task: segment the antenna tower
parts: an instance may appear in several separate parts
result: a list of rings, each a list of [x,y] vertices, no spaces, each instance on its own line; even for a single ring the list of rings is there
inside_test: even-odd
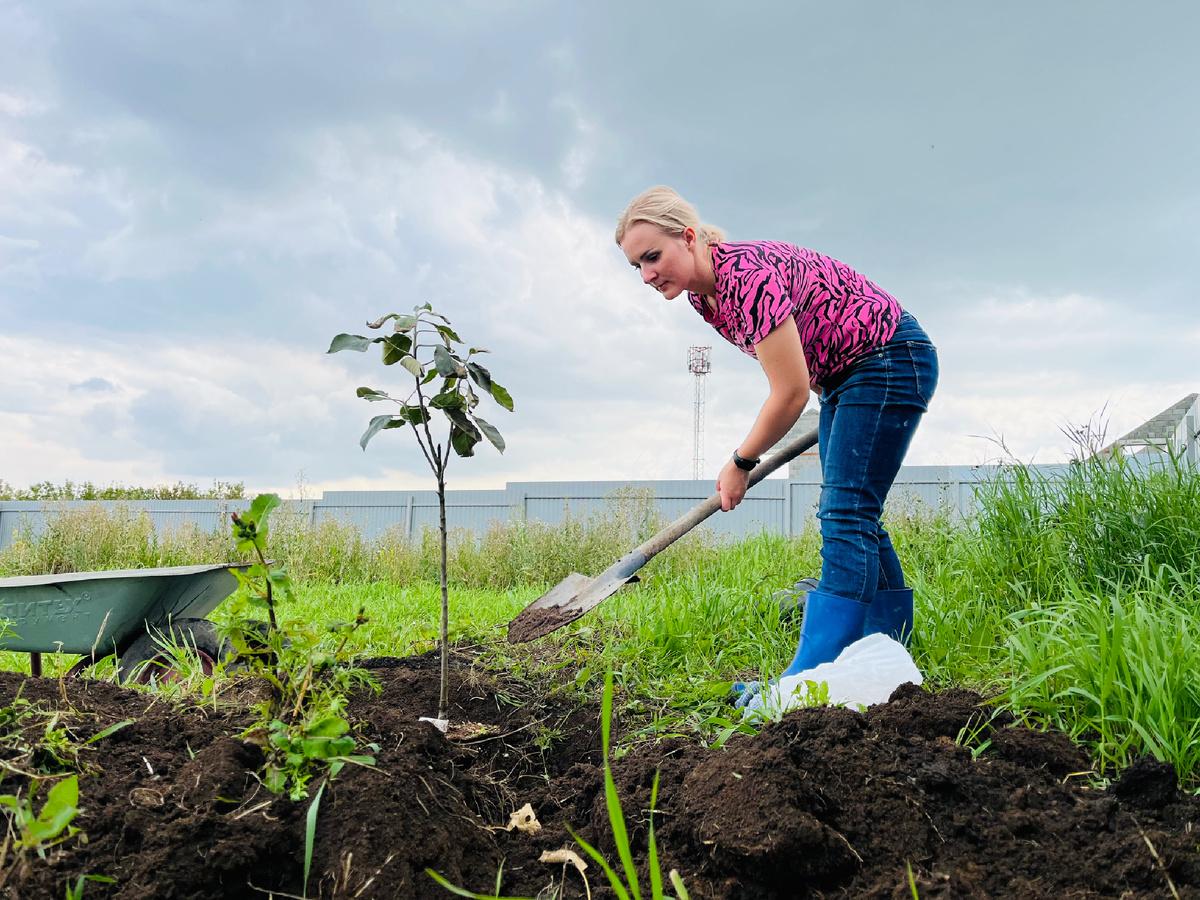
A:
[[[693,479],[698,480],[702,477],[702,471],[704,463],[704,416],[705,394],[705,377],[710,371],[709,351],[711,346],[691,346],[688,350],[688,370],[694,375],[694,422],[693,445]]]

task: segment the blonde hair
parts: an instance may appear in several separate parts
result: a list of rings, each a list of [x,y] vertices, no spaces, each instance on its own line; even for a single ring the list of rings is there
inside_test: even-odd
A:
[[[716,226],[701,223],[696,209],[673,189],[667,186],[659,185],[646,190],[633,199],[619,218],[615,233],[616,244],[620,245],[630,227],[639,222],[645,222],[655,226],[672,235],[681,235],[687,227],[693,228],[702,242],[708,245],[724,242],[725,233]]]

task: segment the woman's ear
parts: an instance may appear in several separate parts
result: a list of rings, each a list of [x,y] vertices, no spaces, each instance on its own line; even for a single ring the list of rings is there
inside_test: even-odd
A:
[[[689,226],[684,229],[681,235],[685,241],[685,245],[689,251],[692,249],[696,241],[696,233],[695,229]]]

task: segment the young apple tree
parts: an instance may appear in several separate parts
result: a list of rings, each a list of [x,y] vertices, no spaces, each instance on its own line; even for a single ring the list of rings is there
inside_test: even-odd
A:
[[[439,503],[441,615],[440,635],[441,667],[438,720],[446,720],[448,701],[448,632],[447,531],[445,504],[446,469],[452,452],[460,457],[474,456],[474,448],[484,437],[502,453],[506,446],[499,431],[476,413],[482,396],[488,396],[506,410],[513,411],[513,401],[508,391],[492,379],[490,372],[473,358],[488,351],[470,346],[464,355],[461,349],[463,342],[447,320],[427,303],[413,308],[412,314],[388,314],[366,326],[379,331],[391,322],[391,332],[375,338],[345,333],[333,337],[328,353],[344,350],[366,351],[372,344],[381,344],[383,365],[392,366],[398,363],[411,376],[410,389],[401,397],[370,387],[358,387],[357,396],[371,402],[390,402],[399,406],[395,412],[374,416],[359,441],[364,450],[371,439],[382,430],[408,428],[415,437],[436,479]]]

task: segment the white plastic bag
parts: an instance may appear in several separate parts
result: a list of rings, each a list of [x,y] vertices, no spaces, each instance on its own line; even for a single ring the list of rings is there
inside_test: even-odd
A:
[[[883,634],[873,634],[857,641],[846,648],[835,660],[781,679],[777,683],[768,685],[747,704],[742,718],[757,720],[774,719],[791,709],[825,703],[858,708],[886,701],[895,689],[906,682],[921,684],[923,679],[910,654],[902,644]]]

